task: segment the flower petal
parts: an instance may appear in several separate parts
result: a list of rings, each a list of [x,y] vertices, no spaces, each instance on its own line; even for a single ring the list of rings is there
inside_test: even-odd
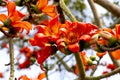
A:
[[[0,21],[4,22],[6,20],[7,16],[4,14],[0,14]]]
[[[38,79],[41,80],[46,77],[46,75],[44,71],[42,74],[41,72],[38,76]]]
[[[7,8],[8,10],[8,14],[9,18],[11,16],[13,16],[13,14],[16,10],[16,4],[13,2],[8,2]]]
[[[17,12],[19,17],[22,18],[26,15],[18,11]]]
[[[41,10],[47,6],[48,2],[48,0],[38,0],[37,6],[39,10]]]
[[[11,25],[13,25],[13,27],[19,27],[25,29],[29,31],[31,28],[32,30],[32,26],[29,22],[25,21],[22,22],[18,21],[19,22],[15,22]]]
[[[42,12],[52,17],[56,16],[57,15],[56,10],[56,6],[54,5],[48,5],[50,6],[46,6],[43,10],[42,8]]]
[[[76,53],[80,51],[80,47],[78,43],[74,43],[76,44],[70,44],[69,43],[68,48],[71,52]]]
[[[120,49],[118,49],[110,53],[113,57],[115,60],[120,60]]]

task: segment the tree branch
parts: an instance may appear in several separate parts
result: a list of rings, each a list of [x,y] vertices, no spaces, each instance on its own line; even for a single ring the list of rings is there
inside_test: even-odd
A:
[[[90,76],[91,77],[86,77],[86,80],[100,80],[100,79],[108,77],[116,74],[120,72],[120,68],[118,68],[114,70],[109,73],[101,75],[101,76],[92,77]]]
[[[70,19],[72,21],[77,21],[76,18],[72,15],[71,11],[67,8],[63,0],[60,0],[60,6],[65,13]]]
[[[85,80],[85,76],[86,76],[84,67],[83,62],[81,58],[80,53],[73,53],[75,54],[75,58],[77,63],[78,68],[80,77],[79,76],[79,80]]]
[[[120,17],[120,7],[119,7],[116,5],[112,3],[107,0],[95,0],[93,1],[100,5],[106,9],[114,15],[118,17]]]
[[[72,72],[74,71],[64,62],[58,54],[55,54],[55,55],[61,62],[66,69],[67,71]]]
[[[96,23],[99,28],[102,28],[102,25],[100,19],[98,15],[98,13],[94,4],[94,1],[92,0],[88,0],[88,2],[92,10]]]

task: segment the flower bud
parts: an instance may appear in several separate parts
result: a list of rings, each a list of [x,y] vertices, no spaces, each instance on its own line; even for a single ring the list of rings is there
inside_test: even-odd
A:
[[[88,63],[86,63],[90,66],[94,65],[93,64],[93,61],[92,60],[88,60]]]
[[[93,35],[91,39],[90,44],[92,44],[96,43],[99,37],[99,34],[94,34],[96,35]]]
[[[114,36],[109,32],[105,31],[101,31],[100,34],[100,36],[108,40],[110,38]]]
[[[94,56],[90,56],[90,60],[95,61],[96,59],[96,57]]]

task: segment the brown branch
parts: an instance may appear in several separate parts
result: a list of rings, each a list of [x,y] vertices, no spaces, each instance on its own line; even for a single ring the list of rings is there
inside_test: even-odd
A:
[[[5,36],[10,37],[17,37],[17,35],[13,35],[6,32],[1,28],[5,26],[1,24],[0,25],[0,30]]]
[[[95,0],[93,1],[100,5],[106,9],[114,15],[118,17],[120,17],[120,7],[119,7],[116,5],[107,0]]]
[[[61,6],[60,8],[60,4],[59,1],[61,0],[54,0],[57,4],[56,8],[57,6],[57,12],[59,13],[60,21],[61,23],[65,23],[65,19]]]
[[[79,80],[85,80],[86,75],[83,63],[80,53],[74,53],[77,64],[79,72],[79,77],[80,75]]]
[[[100,45],[98,42],[96,43],[99,48],[105,51],[113,51],[119,49],[120,49],[120,45],[118,45],[114,47],[108,47],[110,48],[103,46],[105,45]]]
[[[89,76],[91,77],[86,77],[86,80],[99,80],[103,78],[109,77],[116,74],[120,72],[120,67],[114,70],[109,73],[98,76],[94,77]]]
[[[96,23],[99,28],[102,28],[102,25],[100,19],[98,15],[98,13],[94,4],[94,1],[92,0],[88,0],[88,4],[89,3],[93,13]]]
[[[13,38],[10,37],[9,40],[9,46],[10,58],[10,75],[9,80],[14,80],[14,49],[13,45],[14,47],[13,42]]]

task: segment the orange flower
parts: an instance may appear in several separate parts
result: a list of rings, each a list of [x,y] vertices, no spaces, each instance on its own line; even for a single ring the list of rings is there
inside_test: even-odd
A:
[[[107,53],[105,52],[97,52],[96,55],[101,58]]]
[[[80,52],[81,57],[84,65],[88,65],[89,58],[87,57],[86,52]]]
[[[113,56],[113,58],[116,60],[120,60],[120,49],[118,49],[109,53]]]
[[[41,72],[38,76],[38,80],[41,80],[46,77],[46,75],[44,71],[42,74]]]
[[[54,5],[48,5],[48,0],[38,0],[37,6],[39,10],[40,10],[44,13],[52,17],[56,16],[57,14],[55,8],[56,10],[56,6]]]
[[[0,21],[2,21],[3,22],[5,27],[10,28],[11,25],[15,30],[17,30],[20,29],[18,30],[22,29],[26,29],[28,32],[32,27],[32,26],[29,22],[25,21],[21,21],[21,17],[22,19],[25,15],[20,12],[16,10],[16,6],[14,2],[8,2],[7,6],[8,12],[8,16],[7,16],[4,14],[0,14]]]
[[[0,72],[0,78],[3,78],[4,77],[2,72]]]
[[[44,47],[46,43],[50,44],[47,42],[53,43],[57,41],[60,37],[59,28],[60,30],[60,25],[61,25],[58,21],[58,14],[57,16],[50,20],[47,25],[43,26],[45,25],[37,25],[36,28],[38,28],[38,32],[35,34],[34,38],[32,38],[30,39],[30,43],[35,46],[36,45],[41,46],[39,47]],[[40,42],[41,41],[43,42]]]
[[[25,75],[22,76],[17,79],[20,80],[32,80],[29,78]]]

